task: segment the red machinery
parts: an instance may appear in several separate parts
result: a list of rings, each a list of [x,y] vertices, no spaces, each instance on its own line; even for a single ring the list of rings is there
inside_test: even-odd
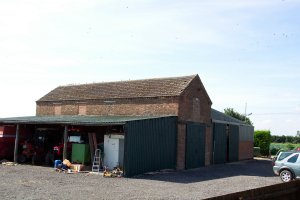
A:
[[[22,148],[22,152],[21,153],[18,157],[19,162],[23,163],[30,159],[32,160],[32,163],[34,163],[36,155],[36,147],[35,149],[34,145],[27,141],[26,141],[22,143],[21,144]]]
[[[14,151],[16,134],[16,126],[14,125],[2,125],[4,126],[0,126],[0,159],[4,158],[7,159],[13,159],[14,155]],[[23,143],[25,139],[30,137],[31,131],[28,129],[20,129],[19,144]],[[19,145],[19,152],[17,153],[22,153],[21,150],[22,149]]]
[[[61,143],[58,145],[53,147],[53,153],[55,161],[57,159],[62,159],[63,155],[63,151],[64,145],[65,144]],[[67,143],[67,151],[68,153],[71,152],[72,148],[72,143],[68,142]]]

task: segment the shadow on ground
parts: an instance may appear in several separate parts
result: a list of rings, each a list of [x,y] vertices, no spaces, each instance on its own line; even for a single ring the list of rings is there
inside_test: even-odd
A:
[[[239,176],[247,176],[270,177],[274,177],[272,168],[271,161],[266,159],[254,159],[250,160],[232,163],[222,164],[204,167],[196,169],[189,170],[157,173],[151,174],[145,174],[134,177],[134,178],[139,179],[144,179],[161,181],[181,183],[191,183],[211,180]]]

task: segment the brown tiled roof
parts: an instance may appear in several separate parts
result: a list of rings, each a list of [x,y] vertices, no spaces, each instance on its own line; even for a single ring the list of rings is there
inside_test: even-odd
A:
[[[190,76],[163,78],[136,80],[128,81],[108,82],[87,84],[64,86],[60,86],[56,88],[41,98],[37,102],[50,101],[54,101],[77,100],[77,101],[84,100],[111,99],[122,98],[134,98],[157,97],[162,97],[179,96],[194,78],[198,77],[198,75],[192,75]]]

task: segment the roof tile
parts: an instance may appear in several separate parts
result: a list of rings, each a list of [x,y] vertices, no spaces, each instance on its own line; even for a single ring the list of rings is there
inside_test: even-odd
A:
[[[97,83],[76,85],[64,86],[60,86],[56,88],[38,100],[37,102],[50,101],[80,100],[89,100],[106,99],[129,98],[161,97],[179,96],[194,78],[199,75],[192,75],[188,76],[165,78],[147,79],[139,80],[111,82]]]

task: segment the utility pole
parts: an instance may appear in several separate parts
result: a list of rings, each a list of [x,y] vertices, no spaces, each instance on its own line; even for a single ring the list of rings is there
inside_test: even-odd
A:
[[[247,110],[247,101],[245,104],[245,109],[244,122],[246,122]]]
[[[247,114],[247,101],[245,104],[245,109],[244,122],[246,122],[247,115],[248,116],[252,115],[252,113]]]

